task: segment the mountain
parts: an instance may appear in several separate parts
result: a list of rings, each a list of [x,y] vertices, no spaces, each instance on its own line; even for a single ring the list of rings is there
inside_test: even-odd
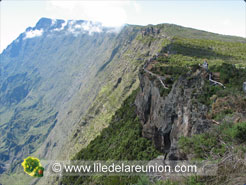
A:
[[[99,91],[106,81],[100,80],[102,68],[116,56],[117,49],[123,45],[121,36],[114,29],[104,28],[99,24],[86,21],[72,21],[54,20],[43,18],[38,21],[35,27],[26,29],[1,55],[1,90],[0,94],[1,104],[1,117],[1,144],[0,153],[1,164],[19,164],[23,158],[36,151],[47,138],[51,131],[59,125],[61,132],[59,136],[56,132],[56,138],[52,138],[53,141],[52,146],[59,146],[58,142],[62,141],[72,128],[74,124],[78,122]],[[2,165],[1,171],[15,170],[15,168]],[[125,40],[130,42],[131,35],[122,33]],[[46,155],[45,150],[41,155]]]
[[[190,83],[185,75],[181,81],[177,79],[184,74],[189,66],[200,63],[206,58],[210,66],[215,66],[223,63],[234,64],[238,67],[245,67],[245,39],[239,37],[225,36],[169,24],[141,26],[131,25],[126,25],[120,29],[105,27],[96,22],[76,20],[54,20],[42,17],[34,27],[29,27],[0,54],[0,133],[0,174],[0,184],[26,184],[34,180],[23,174],[19,165],[26,156],[33,155],[43,159],[67,159],[76,158],[81,159],[82,153],[88,153],[93,143],[97,143],[99,139],[105,133],[111,134],[113,130],[107,131],[118,118],[123,119],[122,124],[127,121],[127,117],[140,117],[140,122],[135,122],[133,128],[139,129],[138,133],[132,132],[129,128],[134,119],[130,120],[125,127],[120,125],[113,129],[116,133],[122,131],[136,134],[136,152],[145,157],[143,149],[137,147],[142,142],[147,148],[151,148],[152,154],[147,157],[149,161],[169,145],[175,148],[170,142],[165,143],[159,134],[166,134],[161,132],[154,134],[150,131],[156,127],[159,130],[165,130],[163,124],[171,124],[172,120],[168,122],[160,119],[168,112],[161,112],[160,107],[166,106],[176,114],[176,109],[188,103],[190,108],[191,95],[175,108],[173,104],[181,94],[174,94],[175,88],[181,89],[183,83],[188,84],[182,88],[191,91]],[[196,121],[211,109],[207,99],[211,98],[212,93],[203,95],[202,90],[197,92],[201,94],[198,98],[202,105],[198,108],[198,112],[205,111],[196,117]],[[169,90],[162,89],[159,78],[165,75],[169,70],[169,82]],[[41,178],[35,181],[34,184],[54,184],[54,179]],[[242,81],[236,83],[224,81],[234,88],[240,89]],[[148,71],[160,75],[152,77],[144,73],[143,66],[148,67]],[[129,110],[137,110],[137,114],[120,114],[120,110]],[[115,145],[117,137],[112,135],[112,139],[104,140]],[[200,82],[195,80],[193,90],[198,88]],[[114,157],[105,151],[105,159]],[[93,158],[94,154],[86,158],[100,159],[100,156]],[[212,120],[201,119],[204,124]],[[234,77],[243,80],[244,75]],[[214,67],[214,73],[218,73],[218,69]],[[153,114],[157,116],[156,120],[152,118]],[[128,104],[124,103],[129,96]],[[138,125],[141,121],[144,127]],[[180,135],[185,135],[177,129]],[[191,135],[195,133],[201,133],[195,130]],[[100,153],[99,148],[93,148]],[[136,104],[135,108],[129,105]],[[122,151],[117,147],[115,150]],[[177,138],[173,137],[175,143]],[[140,90],[135,91],[140,86]],[[168,99],[164,99],[168,95]],[[202,107],[203,103],[206,107]]]

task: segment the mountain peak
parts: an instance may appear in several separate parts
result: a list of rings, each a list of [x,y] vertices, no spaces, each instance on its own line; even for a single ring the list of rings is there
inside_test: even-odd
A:
[[[37,23],[35,27],[37,29],[42,29],[46,30],[50,29],[57,28],[61,27],[62,25],[65,21],[60,19],[52,19],[44,17],[42,17]]]
[[[40,19],[37,23],[35,27],[38,29],[45,28],[49,27],[52,23],[52,19],[48,18],[44,18],[44,17]]]

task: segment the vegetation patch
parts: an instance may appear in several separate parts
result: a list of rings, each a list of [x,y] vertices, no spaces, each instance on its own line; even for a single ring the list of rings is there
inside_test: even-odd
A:
[[[220,157],[222,157],[225,153],[227,149],[227,146],[232,144],[239,145],[244,142],[246,142],[246,123],[239,123],[235,124],[229,123],[225,123],[221,125],[212,129],[208,132],[207,132],[200,134],[195,135],[191,137],[181,137],[179,140],[179,144],[180,148],[184,153],[193,155],[194,158],[199,159],[215,158],[215,156]]]
[[[246,122],[234,124],[232,123],[225,123],[219,126],[217,126],[205,133],[194,135],[191,137],[181,137],[179,140],[179,146],[182,152],[189,156],[193,159],[208,160],[213,160],[218,162],[218,174],[214,177],[199,177],[201,178],[197,181],[206,184],[219,184],[226,184],[230,179],[235,178],[241,175],[246,172],[246,167],[244,163],[243,163],[246,150],[245,141],[246,143]]]
[[[243,82],[246,81],[246,70],[242,68],[236,68],[235,65],[223,63],[222,65],[217,65],[211,66],[210,71],[214,74],[219,74],[219,81],[224,84],[226,88],[223,88],[219,86],[214,86],[207,80],[203,88],[202,94],[200,94],[199,99],[200,102],[207,105],[210,105],[214,102],[211,99],[212,96],[216,95],[216,97],[223,97],[241,95],[243,94]]]
[[[141,132],[142,132],[142,128],[140,123],[135,112],[135,108],[134,101],[138,90],[135,90],[129,98],[125,100],[121,108],[117,110],[110,123],[108,127],[102,130],[101,134],[94,139],[88,146],[80,151],[73,159],[76,160],[141,160],[150,160],[156,157],[161,154],[154,148],[151,141],[147,139],[142,137]],[[102,184],[125,184],[136,183],[139,177],[99,177],[95,178],[91,177],[65,177],[62,182],[69,185],[72,184],[89,184],[89,182],[95,182],[99,181],[101,185]]]

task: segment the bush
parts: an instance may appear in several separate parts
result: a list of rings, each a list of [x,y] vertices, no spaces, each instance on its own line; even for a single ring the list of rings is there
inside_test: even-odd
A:
[[[218,86],[215,86],[211,85],[209,81],[207,79],[205,82],[205,85],[203,86],[202,93],[201,92],[198,96],[198,101],[203,104],[207,105],[207,106],[211,104],[213,102],[209,99],[215,94],[217,94],[218,91],[222,90],[222,87]]]
[[[215,152],[219,154],[223,154],[224,150],[224,147],[219,145],[218,144],[217,137],[209,134],[211,133],[203,133],[205,134],[201,134],[195,135],[191,137],[181,137],[179,140],[179,146],[182,151],[187,154],[193,154],[195,159],[204,159],[208,157],[208,155],[213,148],[213,150],[217,149],[216,150]]]
[[[234,138],[236,139],[241,143],[246,142],[246,123],[239,123],[235,125],[234,128]]]
[[[242,85],[245,80],[246,82],[246,70],[244,69],[237,69],[234,65],[230,64],[222,63],[222,65],[214,65],[209,69],[213,72],[219,72],[220,74],[220,81],[224,84],[226,88],[223,88],[219,86],[213,86],[207,79],[202,91],[202,92],[198,97],[199,102],[204,104],[207,105],[211,105],[212,101],[210,99],[213,95],[217,95],[217,97],[225,97],[231,95],[236,96],[234,95],[241,94],[242,92]]]
[[[148,177],[146,176],[140,176],[138,182],[137,181],[136,185],[151,185],[151,182],[150,182]]]
[[[211,158],[215,156],[221,156],[221,157],[225,154],[227,149],[232,145],[237,145],[246,142],[246,123],[240,123],[236,124],[230,123],[225,123],[221,125],[211,129],[210,131],[205,133],[193,135],[192,137],[181,137],[179,140],[179,146],[183,153],[187,154],[191,154],[197,159],[207,159],[211,157]]]

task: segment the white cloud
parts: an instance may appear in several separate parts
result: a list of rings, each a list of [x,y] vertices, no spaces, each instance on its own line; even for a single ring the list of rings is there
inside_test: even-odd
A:
[[[121,30],[124,25],[120,27],[104,27],[104,25],[102,23],[94,21],[89,21],[79,22],[75,20],[68,20],[70,21],[65,21],[61,26],[60,28],[56,28],[50,31],[53,32],[58,32],[64,30],[65,26],[67,27],[65,31],[67,32],[65,33],[71,33],[75,36],[77,36],[79,34],[87,33],[90,35],[92,35],[94,33],[98,33],[102,32],[104,28],[106,28],[108,33],[117,33]]]
[[[92,33],[97,32],[97,33],[102,32],[103,27],[102,26],[100,23],[93,22],[89,21],[85,21],[85,22],[79,24],[75,22],[77,21],[69,21],[68,26],[68,32],[69,32],[75,35],[76,36],[81,33],[86,33],[86,32],[90,34],[91,35]]]
[[[31,30],[25,33],[25,35],[26,35],[24,39],[36,37],[41,36],[43,33],[43,29],[39,30]]]
[[[81,26],[82,29],[86,31],[89,31],[90,34],[94,32],[101,32],[102,30],[102,26],[99,24],[92,24],[94,23],[87,21],[89,22],[84,22]]]
[[[121,26],[125,23],[126,23],[127,17],[127,13],[126,15],[127,9],[133,4],[129,1],[47,1],[46,5],[47,9],[48,10],[53,12],[54,16],[56,16],[56,18],[69,19],[78,19],[102,22],[103,25],[106,26],[114,27]],[[134,5],[135,7],[138,5]]]

